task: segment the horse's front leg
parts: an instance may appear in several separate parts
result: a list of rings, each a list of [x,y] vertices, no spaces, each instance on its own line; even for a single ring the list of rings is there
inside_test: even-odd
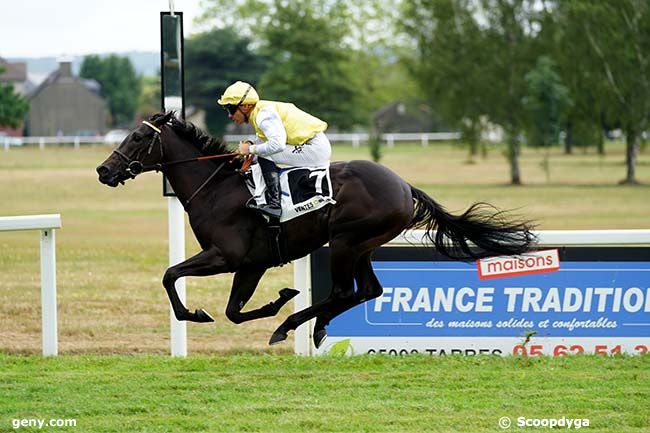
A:
[[[285,304],[299,293],[297,290],[289,288],[282,289],[279,293],[280,297],[275,301],[269,303],[257,309],[246,312],[241,311],[254,293],[261,278],[265,272],[267,268],[245,268],[237,271],[234,276],[230,296],[226,310],[226,315],[233,323],[238,324],[243,322],[262,318],[275,316]]]
[[[198,309],[194,312],[190,312],[181,301],[175,287],[175,283],[179,278],[187,276],[207,276],[227,272],[226,263],[220,250],[215,245],[178,264],[167,269],[163,278],[163,284],[166,290],[176,318],[180,321],[207,322],[213,322],[214,320],[204,309]]]

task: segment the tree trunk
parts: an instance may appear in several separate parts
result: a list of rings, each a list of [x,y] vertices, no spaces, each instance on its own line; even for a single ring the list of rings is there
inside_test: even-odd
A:
[[[604,134],[602,130],[599,130],[597,145],[598,153],[599,155],[604,156],[605,154],[604,138]]]
[[[469,143],[470,149],[470,159],[473,159],[473,157],[477,156],[479,152],[479,141],[475,139],[473,137]]]
[[[568,122],[567,126],[564,144],[564,154],[567,155],[571,155],[573,152],[574,137],[572,124]]]
[[[626,178],[619,183],[624,184],[638,184],[635,175],[635,170],[636,160],[640,143],[640,134],[636,131],[632,129],[628,129],[626,132],[626,163],[627,171]]]
[[[519,161],[520,145],[516,134],[512,130],[508,135],[508,151],[507,149],[509,164],[510,162],[511,182],[512,185],[521,185],[521,177],[520,172]]]

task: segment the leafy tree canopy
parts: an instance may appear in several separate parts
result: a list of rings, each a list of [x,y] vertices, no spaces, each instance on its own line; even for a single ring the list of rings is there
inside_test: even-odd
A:
[[[345,9],[334,7],[328,10],[319,10],[309,1],[300,0],[286,3],[276,2],[275,12],[264,32],[266,42],[264,48],[264,52],[268,61],[268,67],[260,82],[261,94],[264,99],[273,99],[291,102],[329,123],[343,129],[347,129],[362,121],[357,105],[359,90],[352,78],[352,72],[348,66],[351,52],[342,47],[345,33]]]
[[[94,79],[101,84],[101,94],[107,102],[111,116],[111,123],[115,126],[129,127],[133,122],[138,104],[138,96],[141,90],[141,82],[129,58],[112,54],[106,57],[95,55],[85,56],[81,66],[80,77]]]
[[[549,56],[540,56],[534,69],[525,75],[528,92],[524,99],[524,106],[529,116],[528,123],[528,133],[529,143],[534,146],[548,146],[558,144],[560,131],[565,114],[570,102],[569,90],[562,82],[561,78],[555,71],[555,64]]]
[[[15,93],[13,85],[10,83],[0,83],[0,126],[8,126],[14,128],[18,127],[21,123],[29,109],[29,104],[27,100],[19,94]],[[4,69],[0,67],[0,76],[4,71]]]
[[[206,121],[211,134],[222,134],[229,121],[223,110],[216,102],[219,97],[228,86],[238,80],[245,81],[257,85],[264,70],[265,65],[260,55],[252,51],[250,39],[239,36],[239,32],[232,28],[212,30],[194,35],[187,39],[185,43],[185,93],[188,104],[194,105],[206,111]]]

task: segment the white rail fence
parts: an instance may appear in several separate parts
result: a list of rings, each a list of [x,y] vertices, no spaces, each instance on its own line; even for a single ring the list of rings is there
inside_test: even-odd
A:
[[[454,132],[424,132],[422,133],[386,133],[380,135],[380,139],[390,148],[394,147],[396,142],[420,142],[423,147],[427,147],[431,141],[445,141],[458,140],[460,137],[460,133]],[[369,133],[326,133],[331,143],[338,142],[346,142],[351,143],[354,148],[358,147],[363,143],[367,143],[370,137]],[[227,142],[237,142],[244,139],[250,139],[252,135],[225,135],[224,138]]]
[[[116,145],[120,142],[110,141],[107,142],[103,136],[70,136],[48,137],[14,137],[4,136],[0,138],[0,147],[7,151],[12,147],[16,147],[26,145],[38,145],[41,150],[44,150],[47,145],[72,145],[75,149],[79,149],[83,145],[101,144]],[[380,135],[380,139],[390,148],[394,147],[396,142],[420,142],[423,147],[427,147],[430,142],[458,140],[460,137],[460,133],[454,132],[425,132],[423,133],[386,133]],[[331,142],[344,143],[351,143],[354,148],[358,147],[368,142],[370,135],[367,133],[328,133],[327,135]],[[237,142],[244,139],[250,139],[252,134],[244,135],[225,135],[224,138],[227,142]]]
[[[0,217],[0,231],[41,230],[40,243],[41,298],[42,312],[42,351],[44,356],[53,356],[58,354],[57,311],[55,230],[62,227],[60,214]]]
[[[75,149],[79,149],[82,144],[118,144],[116,143],[106,142],[103,136],[68,136],[46,137],[16,137],[4,136],[0,138],[0,144],[6,152],[12,147],[27,145],[38,145],[41,150],[45,149],[46,145],[72,145]]]

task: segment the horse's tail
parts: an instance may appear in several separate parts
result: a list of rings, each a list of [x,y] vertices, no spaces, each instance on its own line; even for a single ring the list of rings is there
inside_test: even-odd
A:
[[[407,229],[425,229],[425,237],[429,239],[440,253],[453,259],[468,260],[481,258],[496,255],[514,255],[523,253],[529,250],[534,246],[536,239],[532,231],[532,224],[528,221],[507,220],[503,212],[486,203],[475,203],[461,215],[456,216],[449,213],[424,192],[411,186],[412,197],[416,200],[414,216]]]

